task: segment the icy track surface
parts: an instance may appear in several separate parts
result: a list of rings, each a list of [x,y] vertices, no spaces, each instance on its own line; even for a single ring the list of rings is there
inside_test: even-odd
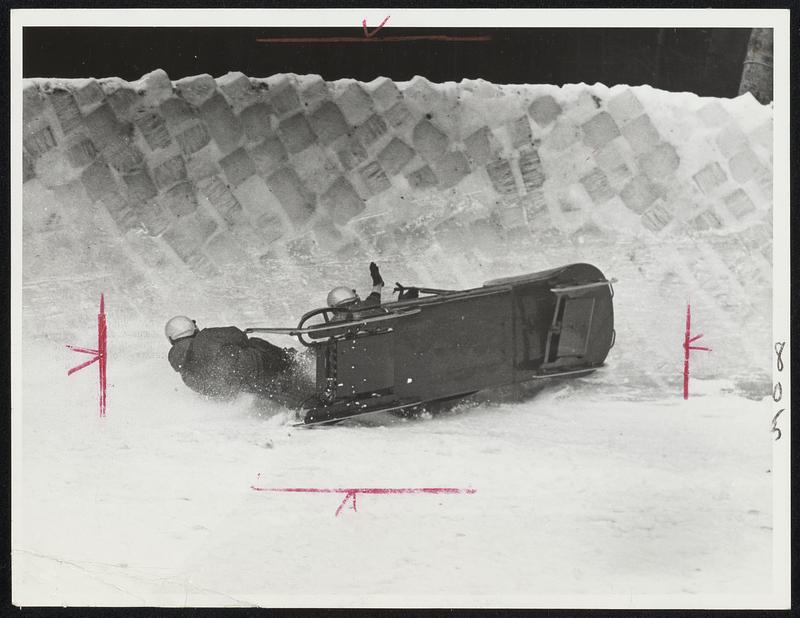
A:
[[[108,418],[99,423],[94,408],[94,376],[60,377],[62,358],[45,359],[31,350],[26,358],[41,369],[26,382],[24,440],[24,516],[18,525],[14,576],[38,604],[280,605],[437,603],[446,605],[515,604],[562,594],[630,594],[722,593],[745,594],[767,590],[771,574],[770,442],[762,435],[770,404],[729,396],[695,394],[690,400],[619,401],[613,394],[595,395],[591,378],[553,385],[524,402],[465,404],[434,418],[406,421],[390,417],[354,425],[309,430],[290,427],[288,410],[259,410],[244,398],[231,407],[209,403],[188,395],[154,359],[132,367],[115,365]],[[277,494],[252,491],[251,484],[275,487],[470,487],[473,495],[359,495],[356,513],[347,505],[337,518],[334,514],[343,496],[331,494]],[[725,385],[703,385],[718,394]]]
[[[747,95],[726,101],[623,85],[494,85],[480,80],[457,83],[323,81],[317,76],[278,75],[256,80],[238,73],[174,79],[156,70],[138,81],[29,79],[23,85],[22,407],[16,410],[22,441],[17,443],[13,569],[15,601],[22,604],[545,606],[558,594],[562,606],[611,592],[623,607],[636,595],[666,595],[689,607],[704,596],[771,593],[771,497],[772,209],[772,109]],[[315,430],[292,429],[290,412],[243,399],[232,405],[210,404],[192,394],[169,367],[162,324],[174,314],[188,314],[203,326],[292,326],[337,284],[368,290],[368,263],[375,260],[387,282],[455,289],[575,262],[590,262],[614,279],[616,343],[604,368],[587,378],[549,385],[525,401],[474,399],[438,417],[404,421],[391,417]],[[98,419],[95,367],[67,378],[66,371],[86,358],[66,350],[65,344],[93,347],[99,294],[105,293],[109,339],[108,418]],[[335,516],[343,495],[258,493],[252,484],[274,487],[464,487],[474,495],[362,495]],[[691,302],[693,329],[713,351],[692,355],[691,398],[681,400],[685,314]]]

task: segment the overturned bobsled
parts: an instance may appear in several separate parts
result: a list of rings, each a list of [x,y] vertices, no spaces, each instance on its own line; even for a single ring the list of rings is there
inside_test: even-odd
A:
[[[578,263],[536,273],[488,281],[481,287],[458,291],[423,288],[405,288],[407,298],[358,312],[326,307],[305,313],[296,328],[250,328],[245,331],[295,335],[303,345],[313,348],[316,354],[316,392],[305,408],[302,425],[333,423],[356,415],[412,409],[430,403],[458,398],[486,389],[537,379],[585,375],[602,365],[615,340],[611,282],[593,265]]]

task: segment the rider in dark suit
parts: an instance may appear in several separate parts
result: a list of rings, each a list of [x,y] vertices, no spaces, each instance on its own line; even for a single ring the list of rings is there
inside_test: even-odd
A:
[[[295,350],[281,348],[261,339],[251,338],[234,326],[199,329],[194,320],[184,316],[176,316],[167,323],[166,334],[172,346],[168,356],[171,365],[189,388],[208,397],[228,400],[243,392],[248,392],[263,396],[272,396],[282,387],[280,383],[294,370],[297,363]]]

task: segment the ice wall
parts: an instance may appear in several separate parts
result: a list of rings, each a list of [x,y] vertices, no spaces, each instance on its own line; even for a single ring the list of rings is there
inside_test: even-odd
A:
[[[635,393],[675,388],[681,378],[685,306],[691,301],[696,328],[714,352],[695,355],[694,376],[731,379],[748,393],[768,390],[771,311],[772,110],[746,95],[734,100],[705,99],[642,87],[495,85],[480,80],[434,85],[419,77],[403,84],[387,80],[326,82],[315,76],[278,75],[259,80],[235,72],[216,79],[206,74],[173,81],[161,70],[137,81],[32,79],[24,82],[24,336],[60,344],[90,342],[99,292],[106,292],[111,338],[120,354],[163,353],[162,323],[174,313],[189,313],[203,325],[293,325],[302,312],[323,304],[328,288],[342,283],[368,290],[368,261],[377,260],[387,281],[441,287],[473,287],[492,277],[519,274],[575,261],[591,261],[616,280],[617,343],[609,358],[608,383],[628,385]]]

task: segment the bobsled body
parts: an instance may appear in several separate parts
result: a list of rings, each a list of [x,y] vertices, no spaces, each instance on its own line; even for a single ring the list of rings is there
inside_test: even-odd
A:
[[[306,314],[296,332],[302,342],[316,349],[316,397],[304,415],[305,424],[328,422],[374,411],[399,410],[437,401],[456,398],[484,389],[555,376],[586,374],[602,365],[614,341],[612,287],[597,267],[587,264],[574,264],[538,273],[490,281],[478,288],[459,291],[434,290],[432,295],[389,303],[359,314],[328,318],[327,308]],[[315,327],[302,328],[307,317],[321,313],[327,321]]]

